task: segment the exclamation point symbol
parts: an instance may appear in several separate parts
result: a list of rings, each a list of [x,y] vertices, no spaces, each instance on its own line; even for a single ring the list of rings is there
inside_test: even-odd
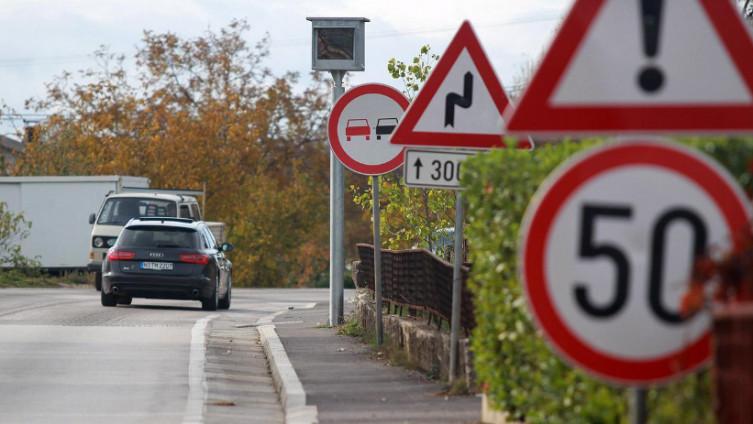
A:
[[[639,0],[641,4],[642,31],[643,37],[644,53],[650,62],[657,57],[659,46],[662,13],[664,0]],[[653,64],[649,64],[642,69],[638,76],[638,83],[642,90],[650,94],[654,93],[660,90],[664,84],[665,79],[663,71]]]

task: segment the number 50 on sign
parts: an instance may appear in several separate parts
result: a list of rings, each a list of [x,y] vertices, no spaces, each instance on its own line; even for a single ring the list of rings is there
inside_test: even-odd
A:
[[[521,250],[522,279],[532,314],[555,350],[571,363],[600,378],[621,384],[642,385],[663,382],[701,366],[710,356],[709,316],[705,313],[685,318],[679,314],[680,299],[687,287],[694,258],[712,245],[724,250],[730,247],[730,234],[746,226],[752,212],[745,196],[728,173],[709,158],[683,147],[659,141],[641,139],[616,143],[592,150],[569,161],[558,169],[540,190],[526,213]]]

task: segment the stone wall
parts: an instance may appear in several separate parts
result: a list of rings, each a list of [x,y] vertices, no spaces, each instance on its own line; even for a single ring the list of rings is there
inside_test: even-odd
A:
[[[444,380],[448,380],[450,350],[450,334],[429,325],[422,319],[384,314],[383,318],[384,340],[393,350],[402,350],[407,356],[408,360],[420,370]],[[372,291],[366,289],[358,289],[354,302],[354,317],[363,328],[373,333],[375,326],[375,304]],[[470,391],[475,389],[475,377],[473,371],[471,353],[469,347],[468,338],[459,340],[460,346],[459,363],[457,368]]]

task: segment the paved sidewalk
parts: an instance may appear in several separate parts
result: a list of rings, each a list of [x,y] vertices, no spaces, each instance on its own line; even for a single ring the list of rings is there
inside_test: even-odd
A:
[[[225,318],[218,318],[210,323],[210,330],[207,337],[206,363],[205,370],[207,380],[208,392],[204,422],[208,424],[219,423],[259,423],[270,424],[283,422],[283,412],[269,370],[266,357],[258,340],[259,336],[255,327],[236,327],[245,323]]]
[[[328,307],[327,303],[319,303],[314,309],[302,310],[291,310],[277,317],[274,322],[278,334],[307,394],[307,404],[318,406],[320,423],[474,423],[480,422],[481,404],[480,398],[475,396],[457,396],[447,397],[441,394],[443,387],[429,380],[421,373],[387,365],[384,361],[375,359],[370,347],[351,337],[337,335],[336,330],[324,327],[327,323]]]

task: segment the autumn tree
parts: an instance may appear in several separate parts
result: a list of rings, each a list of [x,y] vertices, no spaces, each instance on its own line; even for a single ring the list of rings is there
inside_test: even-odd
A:
[[[131,67],[126,67],[126,58],[102,48],[95,53],[98,67],[73,73],[65,72],[47,85],[46,97],[28,100],[27,108],[51,113],[16,165],[15,175],[89,175],[118,174],[150,177],[152,187],[199,189],[207,184],[206,218],[228,223],[229,241],[233,243],[234,281],[237,285],[272,286],[303,285],[327,269],[328,221],[328,151],[324,130],[329,106],[327,86],[314,74],[312,85],[300,92],[295,89],[299,76],[291,72],[276,77],[263,65],[268,53],[266,38],[251,46],[243,37],[249,28],[245,21],[233,21],[229,26],[193,39],[183,39],[172,33],[145,32]]]

